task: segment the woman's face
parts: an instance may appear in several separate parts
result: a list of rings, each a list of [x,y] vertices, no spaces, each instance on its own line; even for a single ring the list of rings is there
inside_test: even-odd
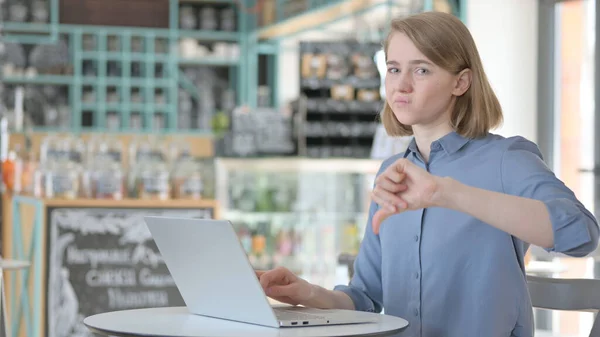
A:
[[[387,72],[385,80],[386,99],[396,118],[402,124],[412,126],[430,126],[449,123],[451,110],[457,88],[460,84],[457,76],[437,66],[423,55],[406,35],[402,33],[394,33],[391,38],[387,52]]]

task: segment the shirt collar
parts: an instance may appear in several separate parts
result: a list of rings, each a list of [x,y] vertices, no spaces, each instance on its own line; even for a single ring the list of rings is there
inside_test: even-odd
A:
[[[442,147],[448,154],[452,154],[458,151],[470,141],[470,139],[462,136],[457,133],[453,131],[438,140]]]
[[[408,157],[408,156],[411,152],[418,153],[418,150],[415,138],[413,136],[404,154],[404,158]]]
[[[470,141],[470,139],[462,136],[454,131],[446,135],[435,141],[431,145],[431,149],[434,150],[440,146],[444,149],[447,154],[452,154],[458,151]],[[410,142],[404,156],[406,158],[410,152],[418,153],[418,150],[415,138],[413,137]]]

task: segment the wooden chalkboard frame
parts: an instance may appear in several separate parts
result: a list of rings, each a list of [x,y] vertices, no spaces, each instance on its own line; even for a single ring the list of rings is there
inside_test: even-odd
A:
[[[49,271],[48,265],[52,252],[52,242],[49,237],[51,230],[49,215],[53,210],[62,208],[73,209],[81,208],[139,210],[196,210],[201,209],[208,210],[219,220],[219,209],[217,201],[208,199],[198,200],[151,200],[131,199],[117,200],[95,199],[50,199],[10,196],[2,195],[2,202],[6,211],[2,215],[3,222],[13,226],[3,226],[2,254],[4,258],[15,258],[26,259],[31,263],[29,281],[29,286],[22,287],[20,279],[14,280],[7,279],[5,286],[7,290],[7,303],[11,302],[15,296],[18,301],[24,293],[28,294],[34,305],[13,314],[10,318],[11,322],[18,323],[21,327],[18,337],[48,337],[48,322],[47,310]],[[23,249],[28,253],[24,256],[19,255],[18,251]],[[34,226],[36,218],[40,220],[39,226]],[[31,336],[27,336],[26,331],[35,331]],[[15,253],[15,246],[21,247]]]
[[[45,335],[49,337],[61,337],[82,336],[88,331],[83,325],[82,320],[85,316],[101,312],[133,308],[161,306],[158,302],[164,301],[166,296],[167,303],[161,303],[165,306],[185,305],[174,284],[148,292],[156,297],[161,295],[162,299],[155,299],[155,304],[141,307],[122,305],[118,308],[100,308],[102,305],[81,302],[91,298],[88,292],[93,288],[74,283],[77,281],[68,275],[73,272],[80,272],[86,266],[75,269],[73,266],[63,269],[64,256],[62,251],[56,251],[60,244],[58,234],[62,226],[68,227],[63,234],[72,240],[77,240],[80,245],[84,241],[80,240],[88,234],[121,236],[120,240],[129,240],[122,246],[131,248],[134,255],[132,245],[135,241],[159,256],[158,251],[141,218],[144,214],[161,215],[168,215],[186,217],[209,217],[214,218],[214,208],[139,208],[117,207],[110,208],[88,207],[46,207],[47,234],[46,239],[46,263],[48,267],[46,275],[46,296],[45,314],[46,318]],[[121,270],[128,270],[129,280],[137,281],[140,265],[133,264],[128,266],[122,266]],[[120,287],[101,286],[100,290],[115,291]],[[62,219],[63,224],[56,222],[60,214],[72,218]],[[70,307],[67,303],[70,299],[78,301]],[[99,270],[90,265],[88,272]],[[162,265],[162,271],[168,273],[166,266]],[[81,311],[82,304],[86,305],[88,309]],[[85,225],[97,228],[82,229]],[[84,231],[91,231],[95,233],[80,234]],[[98,306],[90,311],[89,306]],[[84,225],[77,221],[87,221]],[[60,281],[66,276],[66,282]],[[138,285],[136,289],[144,288]],[[82,227],[69,227],[74,225]],[[125,232],[130,229],[130,233]]]
[[[58,225],[53,219],[53,215],[57,212],[70,213],[71,216],[78,215],[87,221],[94,221],[92,214],[102,219],[108,214],[119,214],[123,215],[130,214],[128,222],[137,217],[138,223],[134,225],[139,227],[139,217],[143,214],[158,214],[188,217],[218,217],[216,207],[209,202],[197,207],[190,207],[190,202],[173,207],[167,204],[154,203],[155,207],[150,207],[150,203],[144,207],[132,207],[131,202],[120,205],[116,202],[100,202],[96,206],[81,204],[70,205],[66,202],[51,203],[45,206],[46,250],[45,262],[46,266],[46,272],[44,276],[45,292],[46,298],[43,309],[45,318],[44,323],[44,336],[51,337],[94,336],[83,326],[81,319],[90,313],[88,308],[82,312],[80,305],[89,295],[81,294],[83,288],[79,286],[73,287],[74,280],[69,276],[73,269],[62,275],[67,277],[68,283],[63,289],[62,296],[59,289],[62,266],[65,256],[60,256],[60,262],[56,263],[57,243]],[[169,292],[168,305],[184,305],[178,292],[174,295],[172,286],[167,287]],[[69,297],[64,294],[72,294],[78,297],[76,306],[67,306],[62,300]],[[69,325],[69,320],[74,320],[68,334],[58,332],[63,329],[65,324]],[[151,238],[146,232],[141,240],[147,244]],[[123,227],[108,224],[113,230],[123,230]],[[81,231],[80,227],[70,228],[71,233]],[[159,254],[155,245],[152,241],[150,249]],[[59,313],[52,307],[63,307]],[[138,266],[130,266],[130,270],[137,270]],[[106,311],[113,311],[108,308],[97,308]],[[69,221],[79,221],[74,218]],[[128,238],[136,240],[135,236]],[[175,295],[176,301],[172,302]],[[75,233],[71,239],[77,236]],[[167,268],[164,265],[163,271]],[[123,235],[119,233],[115,235]]]

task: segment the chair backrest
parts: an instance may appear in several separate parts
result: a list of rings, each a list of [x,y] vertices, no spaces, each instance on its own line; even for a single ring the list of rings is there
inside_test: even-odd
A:
[[[6,308],[5,291],[4,275],[4,271],[0,266],[0,337],[10,337],[8,327]]]
[[[533,306],[537,308],[556,310],[577,311],[589,311],[598,312],[600,309],[600,280],[590,279],[568,279],[550,278],[527,275],[527,279],[530,296]],[[589,336],[592,337],[600,337],[600,320],[597,315]]]

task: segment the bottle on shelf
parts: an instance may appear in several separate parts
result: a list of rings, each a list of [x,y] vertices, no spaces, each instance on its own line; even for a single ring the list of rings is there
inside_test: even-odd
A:
[[[90,190],[88,195],[95,199],[99,199],[122,200],[125,196],[126,192],[125,185],[125,175],[120,164],[116,162],[107,160],[97,162],[91,170],[90,175],[90,181],[89,186]]]
[[[21,161],[17,153],[18,150],[13,149],[8,152],[8,156],[2,163],[2,180],[5,190],[9,193],[19,193],[21,189],[20,179]]]
[[[165,163],[160,161],[153,161],[145,160],[140,162],[139,175],[136,180],[135,191],[137,197],[141,199],[164,200],[170,199],[171,195],[170,175]]]
[[[88,144],[87,161],[87,166],[84,172],[84,194],[87,198],[121,200],[127,196],[125,185],[125,175],[122,165],[122,145],[116,138],[97,135],[92,138]]]
[[[257,224],[257,228],[252,232],[252,253],[251,253],[253,265],[258,269],[270,269],[272,266],[272,259],[271,257],[272,251],[270,243],[271,239],[269,233],[269,223],[262,221]]]
[[[173,174],[173,197],[176,199],[188,199],[197,200],[202,198],[204,190],[203,181],[200,165],[197,161],[192,158],[189,157],[185,158],[181,158],[174,167]]]
[[[21,193],[27,195],[35,195],[36,177],[36,172],[38,171],[39,167],[32,148],[31,136],[26,132],[25,139],[25,147],[23,157],[23,164],[21,176]]]
[[[80,176],[77,166],[72,162],[63,157],[58,159],[59,160],[49,162],[46,166],[46,171],[43,178],[43,197],[47,198],[70,199],[75,199],[79,197],[80,191]]]

